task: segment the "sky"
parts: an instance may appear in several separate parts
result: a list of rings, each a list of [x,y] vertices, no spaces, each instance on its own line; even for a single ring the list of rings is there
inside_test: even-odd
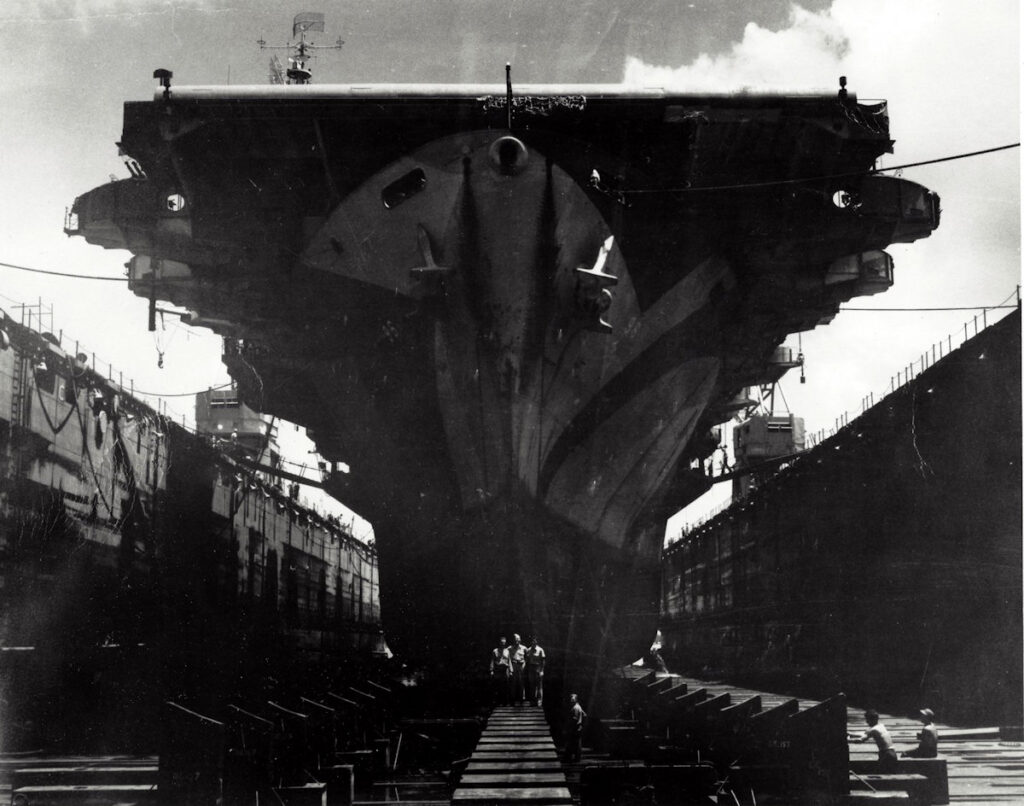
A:
[[[326,19],[325,45],[343,37],[344,49],[322,53],[314,62],[315,82],[502,82],[507,61],[515,83],[618,83],[693,91],[836,89],[841,74],[861,100],[887,98],[895,150],[881,164],[900,165],[1017,143],[1020,124],[1020,14],[1015,0],[899,0],[696,2],[673,0],[586,0],[565,5],[543,0],[374,0],[288,3],[220,0],[6,0],[0,7],[0,52],[7,54],[0,90],[0,263],[120,278],[129,253],[104,250],[63,234],[64,215],[77,195],[127,172],[117,154],[123,102],[152,98],[154,68],[172,69],[175,84],[266,83],[269,54],[255,43],[285,44],[296,12],[322,11]],[[1013,297],[1020,278],[1020,195],[1019,149],[904,170],[902,175],[941,194],[942,225],[928,240],[889,248],[895,260],[895,286],[883,295],[855,300],[850,306],[882,308],[956,308],[997,305]],[[49,277],[0,266],[0,306],[17,319],[16,301],[53,306],[52,328],[108,364],[138,391],[165,393],[168,408],[191,419],[192,392],[229,381],[220,359],[220,340],[210,332],[173,322],[155,336],[146,331],[147,304],[118,283]],[[805,385],[787,375],[775,403],[804,418],[808,432],[831,427],[840,413],[858,410],[864,396],[883,392],[892,376],[981,311],[850,311],[826,326],[786,341],[806,355]],[[718,485],[707,498],[670,523],[669,532],[725,498],[727,485]],[[290,427],[281,430],[292,459],[304,463],[309,448]]]

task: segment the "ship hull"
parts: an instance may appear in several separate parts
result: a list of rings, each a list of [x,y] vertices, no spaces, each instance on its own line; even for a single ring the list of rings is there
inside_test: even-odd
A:
[[[395,635],[399,654],[451,673],[485,673],[490,649],[500,636],[536,637],[548,654],[548,675],[564,676],[569,665],[574,679],[586,681],[609,663],[636,660],[644,641],[650,642],[657,624],[659,584],[657,552],[641,558],[634,551],[604,547],[585,532],[538,510],[531,498],[521,494],[501,498],[472,513],[454,514],[439,524],[403,519],[383,519],[376,522],[381,563],[382,618],[388,637]]]
[[[558,652],[617,661],[638,657],[653,635],[651,592],[665,519],[708,486],[698,465],[718,441],[709,435],[741,388],[779,377],[771,355],[786,334],[829,320],[842,300],[887,288],[892,278],[829,272],[835,259],[926,235],[938,224],[938,198],[910,182],[864,174],[890,145],[884,106],[861,106],[848,96],[678,96],[613,88],[533,87],[510,99],[501,87],[375,87],[167,90],[150,103],[127,104],[122,149],[141,165],[135,178],[97,189],[76,201],[73,232],[103,246],[131,248],[130,285],[136,293],[182,304],[225,337],[225,360],[251,407],[306,425],[332,468],[325,486],[374,523],[381,551],[382,603],[386,628],[398,651],[429,661],[477,656],[501,632],[536,632]]]

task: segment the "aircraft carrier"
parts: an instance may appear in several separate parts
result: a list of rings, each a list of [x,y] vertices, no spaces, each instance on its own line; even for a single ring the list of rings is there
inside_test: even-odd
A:
[[[188,319],[225,337],[225,361],[247,404],[307,426],[332,469],[324,486],[373,523],[380,555],[382,616],[389,641],[401,656],[437,667],[483,657],[497,633],[538,634],[558,664],[570,659],[587,674],[642,652],[657,625],[660,553],[666,518],[707,488],[699,463],[717,444],[716,424],[730,417],[744,387],[774,380],[799,361],[780,345],[787,335],[827,323],[846,299],[883,291],[893,283],[893,262],[884,247],[927,237],[939,224],[939,198],[921,185],[876,171],[877,158],[892,151],[886,103],[861,104],[842,78],[836,92],[821,94],[683,94],[610,85],[517,85],[506,66],[504,85],[312,85],[301,52],[289,64],[288,83],[265,86],[181,86],[162,68],[153,99],[127,102],[118,147],[131,174],[78,196],[65,229],[105,248],[131,250],[130,288],[152,304],[164,299],[193,311]]]

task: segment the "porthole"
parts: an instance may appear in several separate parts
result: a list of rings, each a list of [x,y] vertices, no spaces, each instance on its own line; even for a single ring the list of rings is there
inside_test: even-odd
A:
[[[832,202],[837,208],[844,209],[852,205],[853,201],[853,198],[851,193],[845,190],[837,190],[832,197]]]
[[[409,172],[385,187],[381,193],[383,205],[387,209],[393,209],[424,189],[426,185],[426,175],[422,169],[418,168]]]

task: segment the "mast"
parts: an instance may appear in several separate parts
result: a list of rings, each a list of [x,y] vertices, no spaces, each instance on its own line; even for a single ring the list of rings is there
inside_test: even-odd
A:
[[[325,31],[324,14],[319,12],[301,12],[294,17],[292,38],[298,40],[290,41],[284,45],[268,45],[264,39],[256,40],[262,50],[286,50],[290,52],[287,69],[282,71],[282,65],[275,54],[270,61],[270,82],[276,84],[310,84],[312,79],[312,73],[309,63],[314,56],[316,50],[331,49],[341,49],[345,42],[339,37],[333,45],[318,45],[311,39],[307,40],[307,34]]]

